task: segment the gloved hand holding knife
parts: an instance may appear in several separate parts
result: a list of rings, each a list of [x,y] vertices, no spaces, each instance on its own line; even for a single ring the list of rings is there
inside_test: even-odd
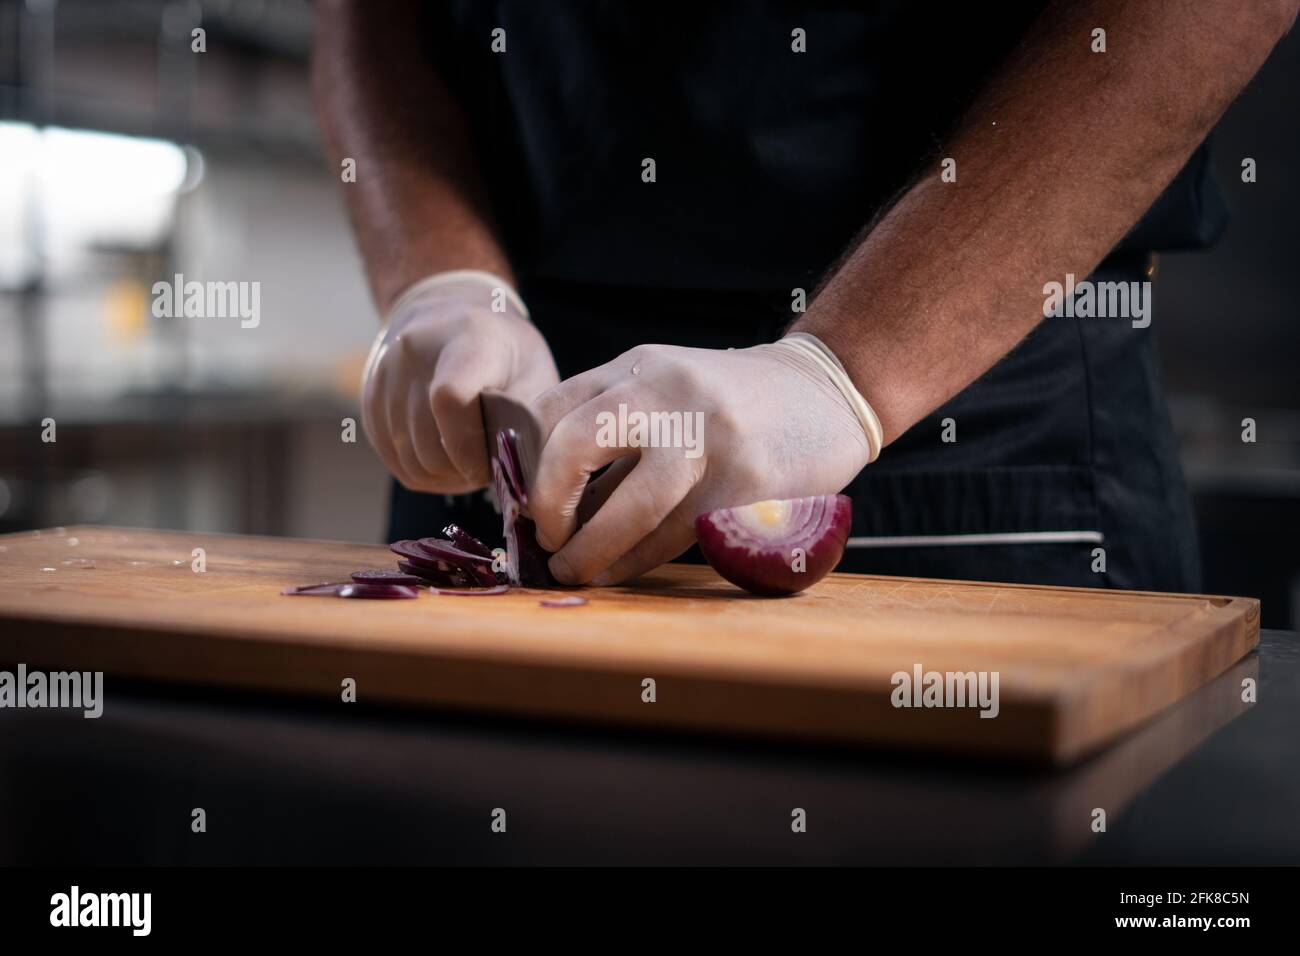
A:
[[[548,344],[530,320],[521,298],[505,280],[482,271],[464,270],[435,275],[414,284],[396,300],[368,358],[363,378],[362,401],[363,426],[378,455],[403,485],[414,491],[454,494],[483,488],[491,478],[479,397],[483,389],[494,389],[520,400],[529,400],[559,381]]]
[[[362,416],[373,446],[403,484],[413,490],[453,493],[475,490],[488,484],[495,430],[508,426],[520,434],[521,461],[530,491],[528,511],[538,526],[540,544],[555,552],[550,569],[560,583],[613,583],[631,578],[681,554],[691,545],[693,519],[703,510],[751,501],[839,491],[879,449],[879,435],[862,424],[851,385],[833,359],[817,341],[789,341],[742,351],[645,346],[561,384],[546,341],[528,320],[525,305],[504,280],[478,271],[439,274],[416,284],[398,298],[366,364]],[[597,416],[623,405],[650,413],[669,400],[704,419],[701,454],[690,457],[683,448],[601,446]],[[615,465],[588,489],[588,476],[610,463]]]

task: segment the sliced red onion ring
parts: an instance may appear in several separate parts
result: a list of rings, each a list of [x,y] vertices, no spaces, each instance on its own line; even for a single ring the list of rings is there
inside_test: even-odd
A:
[[[509,583],[538,588],[554,587],[556,583],[548,568],[549,555],[536,541],[535,526],[532,520],[525,515],[526,491],[522,486],[522,474],[517,447],[518,435],[513,429],[501,429],[497,435],[498,455],[491,460],[494,488],[503,519],[503,531],[506,542],[507,561],[506,576]]]
[[[389,549],[408,562],[418,566],[438,569],[439,561],[414,541],[410,540],[401,540],[390,543]]]
[[[434,587],[467,588],[472,586],[473,582],[468,575],[458,572],[445,572],[437,569],[418,566],[406,561],[399,561],[398,564],[402,571],[419,578],[424,583]]]
[[[582,606],[589,603],[586,598],[576,595],[572,595],[559,598],[547,599],[539,601],[539,606],[549,608],[560,608]]]
[[[402,570],[428,578],[424,571],[438,572],[445,576],[443,583],[463,578],[465,583],[492,586],[499,583],[490,559],[461,550],[449,541],[433,538],[425,538],[418,541],[402,540],[390,544],[390,549],[405,560],[405,564],[398,563]]]
[[[490,553],[485,556],[462,550],[450,541],[436,538],[423,538],[416,542],[417,547],[422,549],[436,562],[439,569],[461,571],[484,586],[493,586],[499,583],[492,568],[492,558]]]
[[[338,596],[344,598],[389,599],[410,599],[418,597],[418,591],[413,587],[395,584],[381,584],[353,583],[346,584],[339,588]]]
[[[534,522],[529,518],[517,516],[512,533],[517,554],[516,561],[519,583],[524,586],[539,588],[551,588],[558,585],[550,572],[548,564],[550,553],[543,549],[536,541],[536,530]]]
[[[353,572],[351,576],[352,582],[371,584],[388,584],[410,586],[418,586],[424,583],[422,578],[414,574],[399,570],[385,569],[368,569],[361,571]]]
[[[708,562],[725,579],[756,594],[772,596],[792,594],[811,586],[832,570],[844,554],[851,522],[851,500],[839,494],[762,502],[708,512],[696,518],[695,527],[700,548]]]
[[[502,476],[508,484],[509,489],[521,507],[527,506],[527,490],[524,484],[521,460],[518,448],[519,438],[518,432],[512,428],[499,429],[496,437],[498,453],[496,460],[500,462],[502,467]]]
[[[509,586],[496,581],[489,585],[460,572],[445,572],[433,569],[419,567],[400,560],[398,565],[436,592],[455,593],[463,592],[480,594],[485,592],[500,593],[494,589]]]
[[[287,587],[281,591],[281,595],[292,596],[298,595],[313,596],[336,596],[339,588],[345,586],[346,582],[330,582],[292,587]]]
[[[431,593],[442,596],[492,596],[504,594],[511,590],[511,586],[507,584],[499,584],[491,587],[468,589],[454,589],[431,587]]]
[[[455,524],[450,524],[442,530],[444,537],[449,540],[460,550],[486,558],[491,560],[493,556],[492,551],[484,543]]]
[[[412,587],[394,584],[378,584],[347,582],[338,582],[283,589],[282,595],[297,596],[329,596],[345,598],[388,599],[408,599],[418,597],[418,592]]]
[[[402,571],[446,592],[457,590],[498,593],[495,589],[505,584],[544,587],[556,586],[547,566],[549,554],[537,544],[535,526],[523,510],[527,497],[518,445],[519,437],[513,429],[500,429],[496,436],[497,454],[492,457],[493,485],[502,515],[506,550],[506,569],[503,575],[494,569],[495,555],[483,542],[453,523],[443,530],[444,538],[427,537],[416,540],[401,540],[391,543],[389,548],[402,559],[398,564]]]
[[[389,544],[390,550],[411,563],[421,566],[442,569],[484,560],[479,556],[460,551],[452,542],[441,539],[427,538],[418,540],[400,540]]]
[[[425,537],[415,542],[417,546],[435,559],[448,561],[457,564],[486,563],[491,564],[491,553],[479,554],[462,549],[452,541],[446,539],[431,537]]]

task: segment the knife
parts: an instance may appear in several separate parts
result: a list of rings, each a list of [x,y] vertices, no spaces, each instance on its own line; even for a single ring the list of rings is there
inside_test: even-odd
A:
[[[541,423],[526,404],[496,389],[485,389],[479,394],[485,432],[488,457],[490,462],[498,457],[496,436],[499,430],[505,428],[513,429],[516,433],[524,489],[530,489],[535,472],[537,458],[542,447],[544,436]]]

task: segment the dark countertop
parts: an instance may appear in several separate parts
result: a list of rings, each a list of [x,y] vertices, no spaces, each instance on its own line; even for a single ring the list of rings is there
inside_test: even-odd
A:
[[[1259,650],[1223,676],[1108,749],[1068,770],[1046,770],[943,756],[870,753],[508,721],[132,684],[106,679],[105,715],[91,721],[72,711],[0,710],[0,864],[281,863],[873,863],[1300,864],[1300,634],[1265,630]],[[1242,703],[1242,680],[1258,677],[1258,704]],[[807,810],[807,833],[791,832],[792,809]],[[507,833],[491,832],[493,808],[506,809]],[[207,833],[190,832],[194,807],[207,813]],[[1107,832],[1092,832],[1095,807],[1107,811]]]

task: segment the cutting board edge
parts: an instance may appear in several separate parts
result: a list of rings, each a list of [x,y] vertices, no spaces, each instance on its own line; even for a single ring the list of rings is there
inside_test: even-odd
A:
[[[1222,604],[1211,605],[1205,613],[1219,619],[1211,636],[1200,635],[1194,640],[1209,658],[1197,672],[1197,676],[1180,690],[1170,687],[1157,690],[1126,687],[1120,674],[1126,662],[1103,665],[1086,678],[1064,686],[1062,696],[1069,697],[1069,704],[1058,711],[1057,738],[1053,747],[1063,765],[1074,763],[1144,725],[1181,700],[1199,690],[1246,658],[1259,645],[1261,600],[1254,598],[1224,596]],[[1143,699],[1151,702],[1143,713],[1121,718],[1102,719],[1097,716],[1095,697],[1100,689],[1112,689],[1118,684],[1125,691],[1145,694]],[[1175,659],[1184,651],[1183,647],[1163,647],[1159,657]],[[1174,622],[1167,631],[1189,630],[1191,619],[1183,618]],[[1149,666],[1139,676],[1149,680],[1161,672]],[[1090,722],[1102,726],[1089,732],[1083,729]],[[1233,632],[1228,641],[1221,640],[1227,631]]]
[[[128,625],[106,623],[93,615],[83,615],[74,609],[54,617],[31,608],[0,608],[0,625],[8,626],[8,631],[0,630],[0,662],[21,659],[30,665],[43,649],[34,644],[17,657],[7,649],[20,644],[22,630],[118,632],[124,635],[145,635],[162,641],[182,634],[187,640],[208,639],[254,647],[274,647],[289,655],[324,647],[343,654],[376,652],[426,661],[466,662],[481,661],[495,666],[532,667],[540,671],[576,666],[583,658],[577,655],[557,657],[548,648],[527,649],[441,644],[416,648],[408,644],[363,635],[346,640],[332,639],[326,643],[285,638],[273,628],[251,628],[246,621],[177,623],[173,621],[135,621]],[[628,655],[585,668],[595,673],[644,674],[648,672],[677,679],[743,683],[806,690],[841,691],[888,695],[896,688],[890,678],[898,670],[882,669],[866,675],[833,668],[811,668],[778,672],[765,663],[667,658]],[[1053,708],[1062,697],[1060,690],[1012,684],[1009,699],[1003,687],[1002,698],[1021,708]],[[180,674],[175,679],[189,681],[188,675]]]
[[[542,668],[533,663],[407,653],[374,658],[343,646],[256,644],[254,658],[242,658],[234,666],[221,651],[226,639],[213,633],[195,635],[182,651],[168,647],[166,630],[146,632],[160,653],[143,652],[141,643],[104,642],[90,655],[76,644],[85,632],[77,626],[45,622],[39,646],[8,642],[30,668],[98,670],[110,676],[204,688],[297,694],[319,701],[340,699],[340,677],[357,676],[358,693],[383,703],[485,715],[493,714],[641,728],[888,749],[913,748],[958,754],[978,752],[1036,764],[1055,763],[1049,744],[1057,716],[1051,707],[1052,699],[1003,701],[1000,733],[991,737],[978,733],[981,721],[973,711],[933,710],[916,712],[918,719],[901,725],[895,719],[884,734],[872,732],[871,713],[892,711],[887,692],[853,686],[762,682],[697,672],[647,675],[633,668],[586,668],[564,663]],[[679,693],[688,702],[679,708],[629,702],[640,697],[643,677],[655,676],[658,692]],[[259,665],[259,659],[273,660],[279,651],[292,651],[298,666],[293,673]],[[628,681],[622,706],[593,706],[593,702],[607,701],[611,686]],[[102,633],[140,633],[125,625],[105,625]],[[425,676],[442,682],[414,689],[410,682]],[[555,682],[544,694],[528,696],[540,681]],[[133,651],[123,656],[113,650],[127,645]],[[6,652],[0,663],[11,663]]]

